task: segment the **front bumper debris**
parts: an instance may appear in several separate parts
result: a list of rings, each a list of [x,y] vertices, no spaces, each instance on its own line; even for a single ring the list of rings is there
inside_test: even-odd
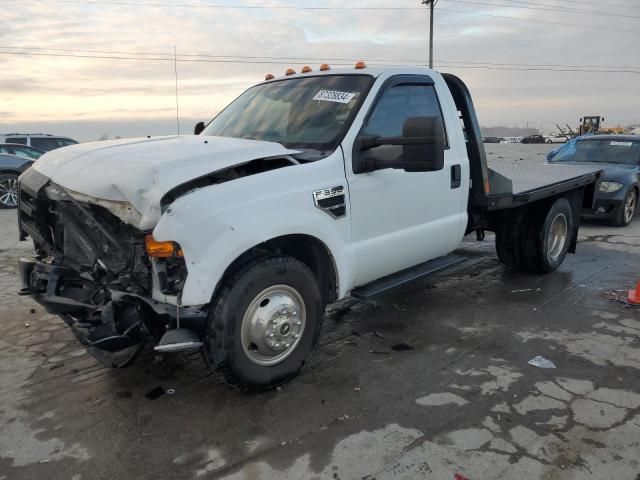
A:
[[[201,339],[204,335],[207,310],[205,306],[176,306],[156,301],[150,298],[130,292],[115,290],[83,277],[71,269],[34,259],[21,258],[19,262],[19,270],[22,286],[19,294],[30,296],[44,307],[49,313],[59,315],[72,329],[81,342],[89,347],[115,353],[149,342],[156,343],[160,340],[167,329],[175,328],[178,316],[182,327],[191,330]]]

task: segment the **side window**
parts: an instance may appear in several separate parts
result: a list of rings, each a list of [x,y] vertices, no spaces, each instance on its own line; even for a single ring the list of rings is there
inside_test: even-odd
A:
[[[27,140],[26,137],[11,137],[6,139],[6,143],[22,144],[25,145],[27,144]]]
[[[430,85],[397,85],[386,90],[378,102],[367,124],[366,133],[370,135],[379,135],[385,137],[401,136],[405,120],[410,117],[431,116],[443,116],[440,107],[434,87]]]
[[[58,138],[57,140],[60,147],[68,146],[77,144],[78,143],[70,139],[62,138]]]
[[[31,137],[31,146],[35,148],[44,152],[47,152],[51,150],[59,148],[60,146],[58,143],[57,139],[49,137]]]

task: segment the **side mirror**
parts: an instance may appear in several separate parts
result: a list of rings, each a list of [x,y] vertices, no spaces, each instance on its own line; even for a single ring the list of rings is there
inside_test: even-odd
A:
[[[444,149],[445,143],[443,119],[439,116],[408,117],[403,124],[403,134],[399,137],[384,137],[361,134],[356,140],[354,145],[353,168],[354,173],[363,173],[387,168],[402,169],[408,172],[424,172],[441,170],[444,166]],[[365,151],[381,146],[389,145],[402,146],[402,155],[396,160],[383,160],[373,157],[366,158]]]
[[[201,121],[196,124],[194,128],[194,135],[199,135],[205,128],[205,123]]]
[[[411,117],[406,120],[403,126],[403,138],[408,140],[415,139],[419,142],[414,144],[410,143],[403,146],[403,163],[408,164],[403,168],[408,172],[416,172],[437,171],[443,169],[444,165],[444,145],[445,143],[443,122],[441,116],[430,116],[426,117]]]

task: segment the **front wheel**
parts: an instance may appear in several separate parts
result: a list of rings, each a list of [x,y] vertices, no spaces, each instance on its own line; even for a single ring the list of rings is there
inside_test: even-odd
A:
[[[286,256],[260,257],[243,266],[224,280],[219,293],[213,303],[207,323],[207,331],[204,345],[206,361],[224,381],[245,391],[270,389],[290,380],[298,374],[308,360],[316,346],[319,338],[324,310],[324,305],[316,277],[308,267],[296,259]]]
[[[550,139],[547,139],[546,142],[547,144],[551,144],[554,142]]]
[[[632,187],[627,194],[623,202],[619,208],[615,218],[614,217],[613,224],[616,226],[621,227],[625,227],[629,225],[633,219],[637,206],[638,196],[636,190]]]

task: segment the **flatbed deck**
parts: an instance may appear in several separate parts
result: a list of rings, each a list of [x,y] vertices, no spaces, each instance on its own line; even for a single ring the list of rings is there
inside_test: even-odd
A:
[[[546,152],[541,152],[532,145],[532,151],[523,153],[522,149],[503,145],[498,146],[486,145],[486,156],[488,168],[500,175],[491,178],[491,192],[488,196],[490,209],[504,208],[532,201],[585,185],[593,183],[599,174],[600,169],[596,167],[569,165],[551,164],[546,162]]]

